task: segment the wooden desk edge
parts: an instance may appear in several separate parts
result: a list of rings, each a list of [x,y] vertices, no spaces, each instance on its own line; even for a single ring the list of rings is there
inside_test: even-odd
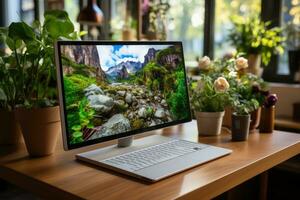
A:
[[[84,199],[65,191],[41,181],[35,179],[8,168],[3,165],[0,165],[0,178],[8,182],[28,191],[38,195],[39,196],[46,199],[54,199],[59,197],[59,199],[70,200],[82,200]]]
[[[202,187],[196,189],[185,194],[180,194],[174,198],[181,199],[194,199],[200,197],[204,199],[210,199],[227,191],[249,179],[261,173],[286,160],[300,153],[300,142],[295,142],[290,145],[283,148],[272,154],[272,155],[260,158],[257,162],[253,162],[242,168],[236,170],[230,173],[223,175],[223,177],[215,180]],[[44,182],[28,176],[17,171],[11,169],[5,166],[5,164],[0,164],[0,177],[9,182],[16,185],[29,191],[37,194],[47,199],[54,199],[58,197],[64,199],[82,199],[82,197],[73,194],[65,190],[57,188]]]
[[[290,146],[285,149],[274,154],[266,158],[261,158],[259,161],[251,163],[251,164],[244,168],[237,170],[230,174],[224,175],[223,178],[218,179],[204,186],[193,191],[176,199],[185,200],[191,200],[199,198],[201,195],[201,199],[211,199],[225,192],[246,181],[255,176],[260,174],[265,171],[266,171],[275,166],[299,154],[300,150],[300,141]],[[234,177],[240,177],[238,179]]]

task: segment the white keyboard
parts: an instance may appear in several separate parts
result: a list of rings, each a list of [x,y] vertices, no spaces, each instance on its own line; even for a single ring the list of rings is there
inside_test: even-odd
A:
[[[191,142],[183,140],[174,139],[170,141],[165,143],[152,146],[139,150],[127,153],[106,159],[101,161],[102,163],[122,169],[133,172],[167,161],[188,154],[195,152],[208,147],[208,145],[196,143]]]

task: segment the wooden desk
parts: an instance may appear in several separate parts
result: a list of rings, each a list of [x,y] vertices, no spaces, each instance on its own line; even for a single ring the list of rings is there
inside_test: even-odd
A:
[[[0,165],[0,178],[4,179],[12,183],[49,199],[143,199],[200,199],[206,199],[214,197],[292,157],[300,153],[300,135],[284,132],[276,131],[272,134],[264,134],[252,133],[247,142],[231,142],[229,133],[222,133],[222,135],[214,137],[204,137],[198,138],[196,124],[195,121],[182,125],[176,126],[155,132],[156,133],[167,135],[174,135],[188,140],[195,141],[232,149],[233,154],[199,166],[153,184],[149,184],[133,178],[115,173],[92,165],[76,162],[74,154],[85,151],[109,144],[112,144],[112,141],[102,144],[75,150],[64,152],[60,141],[55,154],[51,156],[40,158],[29,158],[23,146],[18,147],[15,153],[6,154],[10,150],[4,147],[0,148],[1,152]]]

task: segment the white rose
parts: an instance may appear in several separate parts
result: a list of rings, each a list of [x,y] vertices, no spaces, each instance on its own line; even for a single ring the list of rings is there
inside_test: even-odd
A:
[[[240,58],[237,58],[235,62],[236,66],[236,69],[239,70],[244,69],[248,67],[248,60],[243,57],[238,57]]]
[[[230,86],[226,79],[224,77],[221,77],[217,78],[214,82],[214,87],[216,91],[221,92],[226,92],[229,88]]]
[[[211,62],[209,57],[207,56],[202,57],[204,58],[199,59],[198,64],[198,65],[200,69],[204,69],[204,70],[208,69],[209,66]]]

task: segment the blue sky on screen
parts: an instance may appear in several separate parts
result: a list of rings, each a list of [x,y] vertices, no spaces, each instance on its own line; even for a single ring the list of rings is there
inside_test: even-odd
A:
[[[171,45],[98,45],[97,48],[100,60],[100,63],[103,70],[106,71],[111,67],[116,65],[122,62],[129,61],[133,61],[138,62],[139,60],[142,64],[144,61],[144,56],[148,51],[149,48],[153,48],[157,50],[164,49]]]

